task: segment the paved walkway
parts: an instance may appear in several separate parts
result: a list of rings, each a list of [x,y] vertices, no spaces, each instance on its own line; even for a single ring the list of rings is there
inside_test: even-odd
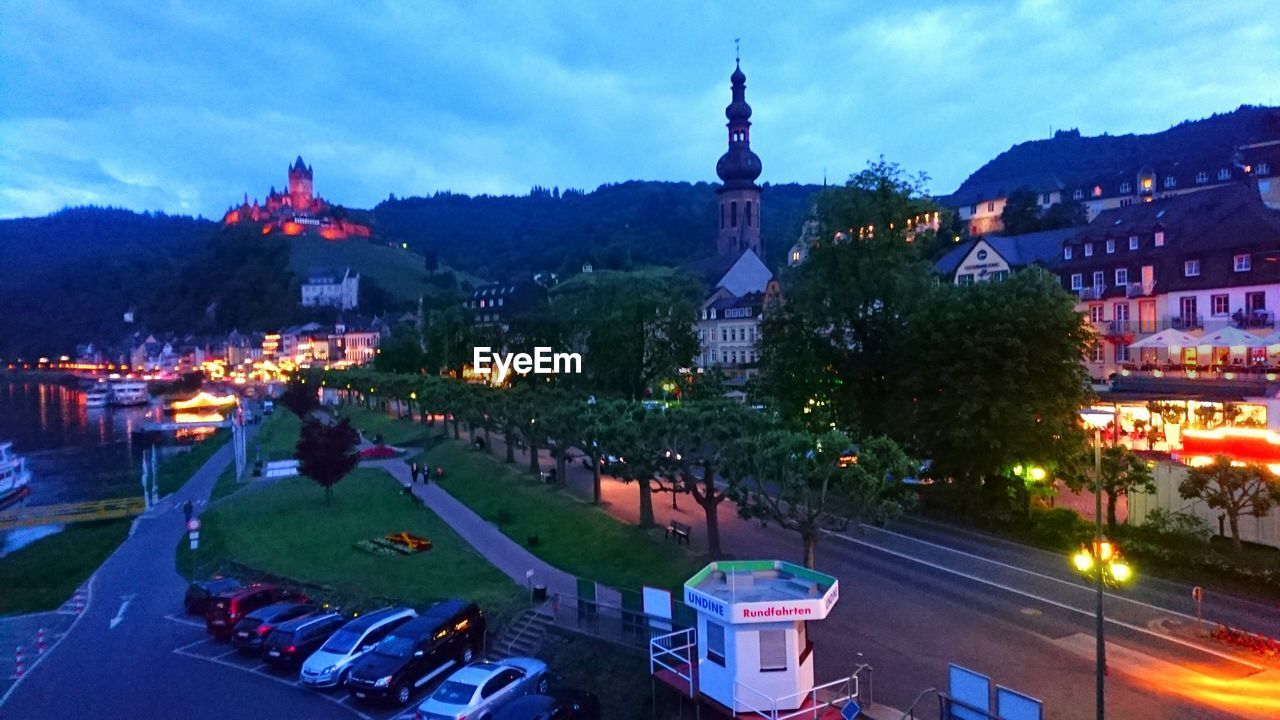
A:
[[[391,475],[403,486],[412,485],[414,495],[435,513],[487,560],[521,586],[526,586],[530,583],[546,585],[549,592],[570,595],[575,594],[576,582],[575,577],[552,566],[534,555],[445,491],[436,483],[413,483],[409,468],[401,458],[381,461],[364,463],[365,466],[380,467]],[[531,581],[528,574],[531,570],[533,574]]]

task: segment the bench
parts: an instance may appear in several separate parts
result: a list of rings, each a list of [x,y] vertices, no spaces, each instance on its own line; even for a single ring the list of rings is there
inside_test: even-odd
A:
[[[689,544],[691,530],[691,526],[675,520],[672,520],[666,527],[665,537],[668,538],[675,536],[677,544]]]

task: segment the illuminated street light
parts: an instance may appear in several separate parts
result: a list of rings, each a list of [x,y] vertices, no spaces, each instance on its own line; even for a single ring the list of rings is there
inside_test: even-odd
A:
[[[1101,477],[1101,429],[1114,420],[1115,415],[1112,409],[1090,407],[1080,411],[1079,415],[1086,428],[1093,430],[1095,468],[1094,483],[1095,505],[1095,549],[1101,550],[1105,548],[1102,529]],[[1096,626],[1095,681],[1096,686],[1095,709],[1097,720],[1105,720],[1105,653],[1103,596],[1106,571],[1101,569],[1095,573],[1096,603]]]

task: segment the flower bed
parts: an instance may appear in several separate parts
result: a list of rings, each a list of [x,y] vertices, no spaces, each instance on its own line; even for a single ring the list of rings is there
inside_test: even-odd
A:
[[[389,446],[383,445],[376,445],[360,451],[359,455],[361,460],[381,460],[393,458],[401,454],[401,451]]]
[[[355,542],[352,546],[367,553],[384,556],[403,556],[428,551],[433,547],[430,540],[403,531],[399,533],[388,534],[378,538]]]
[[[1265,657],[1275,659],[1280,658],[1280,640],[1224,625],[1219,625],[1210,633],[1213,639]]]

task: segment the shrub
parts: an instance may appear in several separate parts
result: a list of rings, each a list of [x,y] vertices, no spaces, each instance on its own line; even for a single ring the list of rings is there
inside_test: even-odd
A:
[[[1199,544],[1207,543],[1214,533],[1204,520],[1195,516],[1183,513],[1161,509],[1155,509],[1149,513],[1142,526],[1159,535],[1170,536],[1190,543]]]
[[[1053,508],[1049,509],[1034,509],[1031,515],[1030,536],[1036,544],[1065,550],[1070,549],[1087,542],[1094,532],[1094,526],[1072,510],[1064,508]]]

